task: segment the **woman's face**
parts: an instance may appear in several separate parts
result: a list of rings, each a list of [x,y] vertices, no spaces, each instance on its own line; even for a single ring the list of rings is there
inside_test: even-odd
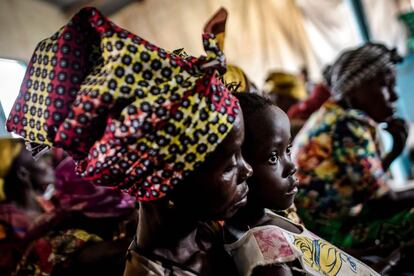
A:
[[[245,122],[251,126],[256,126],[248,128],[249,144],[243,146],[243,154],[251,165],[253,169],[253,176],[247,180],[250,189],[248,200],[261,207],[279,210],[284,210],[291,206],[298,189],[298,182],[294,176],[296,169],[291,159],[291,143],[290,124],[287,115],[279,108],[275,106],[269,106],[255,116],[249,118],[256,122]],[[254,123],[259,121],[260,124]]]
[[[241,154],[241,148],[244,138],[244,130],[243,117],[240,111],[236,119],[233,127],[231,131],[214,152],[209,155],[204,163],[195,171],[185,178],[183,182],[176,187],[173,198],[176,207],[179,208],[190,215],[200,220],[221,219],[225,219],[234,215],[239,208],[245,205],[247,198],[248,187],[245,180],[252,174],[252,170],[249,164],[246,163]]]
[[[367,113],[367,115],[377,122],[384,122],[396,112],[396,101],[398,100],[398,96],[395,90],[396,78],[396,74],[395,69],[390,68],[378,74],[376,77],[360,86],[359,88],[351,92],[351,103],[352,107],[359,109]]]

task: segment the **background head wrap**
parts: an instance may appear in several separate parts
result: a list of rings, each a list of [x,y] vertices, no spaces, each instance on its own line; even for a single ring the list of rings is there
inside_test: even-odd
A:
[[[300,79],[295,75],[283,72],[273,72],[268,75],[266,80],[265,85],[263,89],[265,93],[269,94],[273,93],[286,96],[299,100],[304,100],[307,96],[306,91],[304,85]]]
[[[30,62],[19,94],[7,123],[8,130],[22,136],[33,144],[32,150],[39,151],[48,146],[63,147],[77,162],[77,170],[86,178],[98,184],[124,189],[141,201],[155,200],[163,196],[187,174],[200,164],[229,133],[239,110],[238,102],[226,89],[217,77],[217,70],[224,74],[225,68],[225,59],[212,33],[203,34],[203,45],[208,55],[199,58],[178,56],[154,45],[143,39],[115,25],[94,8],[84,8],[73,17],[70,22],[51,37],[40,42],[36,48]]]
[[[359,86],[364,82],[372,79],[377,76],[378,73],[383,72],[388,68],[392,68],[397,63],[401,62],[402,58],[398,54],[395,49],[391,50],[381,44],[368,43],[358,48],[346,51],[340,55],[340,56],[332,66],[330,70],[330,78],[331,92],[335,99],[341,99],[344,94]]]
[[[2,138],[0,141],[0,202],[6,200],[6,197],[4,189],[5,181],[4,179],[8,174],[13,163],[15,159],[20,153],[23,147],[23,143],[18,139],[6,138]]]

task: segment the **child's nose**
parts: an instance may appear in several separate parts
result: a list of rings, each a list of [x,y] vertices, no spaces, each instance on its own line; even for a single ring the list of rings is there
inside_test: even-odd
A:
[[[296,166],[295,165],[291,160],[290,158],[285,161],[285,165],[282,173],[282,177],[285,178],[286,178],[295,174],[297,170]]]

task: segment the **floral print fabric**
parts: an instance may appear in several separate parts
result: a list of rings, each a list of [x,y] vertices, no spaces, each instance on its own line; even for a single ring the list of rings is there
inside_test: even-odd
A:
[[[333,233],[341,228],[342,223],[347,219],[358,214],[366,201],[382,194],[387,190],[383,168],[376,141],[376,134],[375,123],[363,113],[357,110],[345,110],[331,100],[323,105],[321,109],[312,116],[294,141],[293,157],[298,168],[297,176],[300,182],[300,187],[297,199],[297,205],[300,214],[305,224],[312,229],[323,227],[330,228]]]

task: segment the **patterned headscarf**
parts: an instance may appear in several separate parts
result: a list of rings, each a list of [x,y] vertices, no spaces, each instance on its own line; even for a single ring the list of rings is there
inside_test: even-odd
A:
[[[305,99],[307,96],[306,91],[304,85],[298,77],[292,74],[287,73],[283,72],[273,72],[268,75],[263,89],[265,93],[269,94],[273,93],[281,95],[286,96],[296,99],[300,101]]]
[[[253,89],[252,85],[250,81],[244,71],[239,67],[235,65],[228,64],[227,69],[225,73],[222,77],[222,81],[227,88],[232,92],[248,92]],[[225,39],[225,30],[228,14],[226,8],[220,8],[207,22],[205,25],[204,30],[205,33],[212,33],[216,36],[217,40],[217,44],[222,52],[224,51]]]
[[[0,202],[6,200],[6,197],[4,189],[5,181],[4,179],[8,174],[14,161],[21,151],[23,147],[23,144],[21,140],[9,138],[2,138],[0,141]]]
[[[391,50],[381,44],[368,43],[358,48],[346,51],[340,55],[330,70],[331,80],[330,78],[331,92],[336,100],[341,99],[343,95],[362,84],[365,81],[373,79],[379,73],[384,71],[388,68],[393,68],[395,64],[402,61],[402,57],[398,55],[395,49]]]
[[[20,92],[8,119],[7,128],[31,142],[33,151],[38,152],[47,146],[63,147],[78,163],[76,168],[84,177],[98,184],[124,189],[142,202],[161,198],[188,173],[204,161],[207,155],[212,152],[230,131],[239,110],[238,102],[227,90],[219,80],[216,71],[225,72],[225,59],[216,42],[214,34],[209,33],[203,34],[203,45],[208,55],[199,58],[178,56],[154,45],[114,24],[94,8],[84,8],[53,36],[42,41],[37,46],[27,70]]]

